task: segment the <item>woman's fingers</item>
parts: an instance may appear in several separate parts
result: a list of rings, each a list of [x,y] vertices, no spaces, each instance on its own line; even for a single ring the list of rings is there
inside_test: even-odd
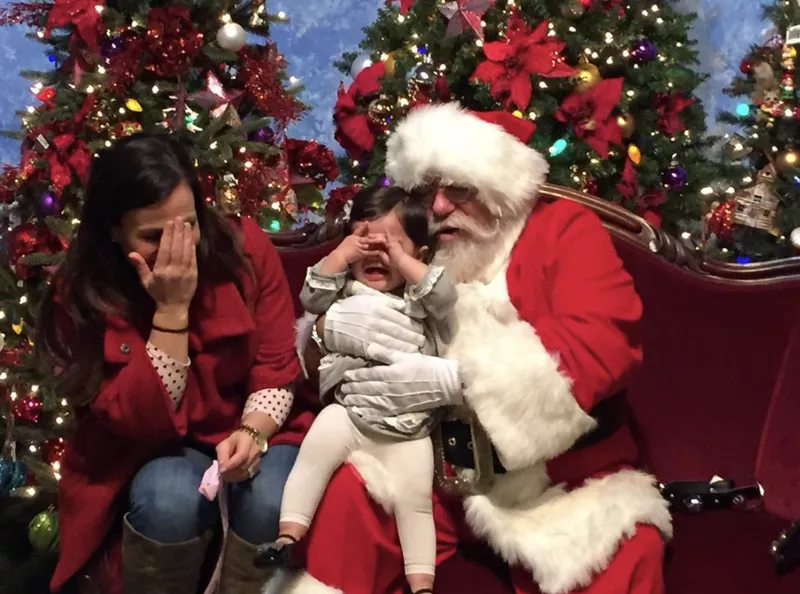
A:
[[[127,256],[139,276],[142,285],[146,288],[149,284],[152,276],[152,272],[142,256],[136,252],[132,252]]]
[[[184,245],[185,228],[183,219],[181,217],[177,217],[174,221],[173,226],[173,232],[170,259],[170,265],[177,266],[181,266],[182,262]]]
[[[174,232],[174,221],[168,221],[164,227],[160,241],[158,254],[154,265],[154,269],[157,268],[161,269],[169,265],[171,256],[171,249]]]
[[[182,251],[182,265],[186,268],[191,268],[192,252],[195,248],[194,243],[194,236],[191,225],[187,222],[184,225],[184,233]]]

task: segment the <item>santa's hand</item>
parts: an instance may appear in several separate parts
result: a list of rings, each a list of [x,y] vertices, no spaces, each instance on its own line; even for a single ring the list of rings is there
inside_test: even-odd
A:
[[[358,294],[338,301],[330,307],[325,316],[323,344],[327,350],[357,357],[368,358],[367,349],[370,344],[376,344],[391,350],[410,353],[417,352],[426,343],[422,324],[403,313],[404,302],[400,299],[390,300],[381,295]]]
[[[386,365],[359,369],[345,373],[341,390],[343,395],[342,404],[349,407],[368,407],[388,415],[424,411],[446,406],[460,405],[464,402],[457,361],[424,355],[392,352],[378,345],[370,345],[366,357]]]

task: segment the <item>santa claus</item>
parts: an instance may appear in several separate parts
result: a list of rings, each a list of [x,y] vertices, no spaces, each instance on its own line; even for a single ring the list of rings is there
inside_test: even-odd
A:
[[[497,477],[489,491],[462,498],[436,493],[434,509],[440,553],[435,592],[637,594],[661,593],[664,542],[671,534],[671,518],[652,476],[635,469],[637,451],[625,420],[625,387],[642,358],[638,328],[643,307],[599,219],[587,209],[569,201],[536,201],[549,166],[542,156],[502,126],[452,103],[418,108],[399,124],[388,142],[387,173],[395,183],[427,200],[438,244],[434,262],[445,266],[459,283],[459,301],[450,323],[451,339],[439,358],[396,351],[398,343],[418,344],[419,325],[365,295],[342,300],[332,308],[307,348],[308,362],[313,362],[319,344],[339,352],[372,355],[387,364],[344,374],[344,389],[354,403],[365,400],[396,410],[466,405],[474,412],[494,446]],[[360,594],[398,594],[403,591],[403,562],[390,512],[393,492],[402,487],[363,454],[341,469],[332,480],[308,540],[306,572],[267,591]],[[470,460],[472,444],[457,431],[448,439],[450,462]]]

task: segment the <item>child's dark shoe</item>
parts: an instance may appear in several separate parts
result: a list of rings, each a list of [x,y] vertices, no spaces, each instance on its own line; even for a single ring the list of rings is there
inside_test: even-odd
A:
[[[258,568],[280,567],[284,567],[290,564],[292,557],[292,551],[297,541],[292,537],[288,535],[280,535],[275,542],[263,544],[258,546],[256,556],[254,562],[254,566]]]

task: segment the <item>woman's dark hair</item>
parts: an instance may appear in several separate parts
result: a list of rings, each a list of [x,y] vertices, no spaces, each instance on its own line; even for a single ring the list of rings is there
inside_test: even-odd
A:
[[[149,332],[155,306],[122,248],[111,237],[127,212],[156,204],[169,197],[180,184],[186,183],[193,193],[200,238],[197,254],[198,277],[202,284],[214,284],[232,281],[244,296],[243,275],[253,274],[249,261],[245,259],[234,226],[205,202],[191,157],[179,140],[165,134],[140,133],[122,139],[109,149],[102,151],[92,164],[78,230],[70,245],[64,262],[52,280],[49,291],[42,304],[38,321],[36,347],[41,360],[54,367],[60,367],[59,389],[72,405],[81,405],[90,402],[99,387],[103,371],[103,345],[106,316],[117,316],[127,320],[144,336]]]
[[[402,188],[395,186],[372,186],[360,190],[353,198],[348,227],[348,232],[352,232],[353,223],[364,221],[369,221],[384,216],[397,209],[399,218],[403,228],[416,247],[430,247],[431,240],[429,233],[428,213],[425,207]]]

